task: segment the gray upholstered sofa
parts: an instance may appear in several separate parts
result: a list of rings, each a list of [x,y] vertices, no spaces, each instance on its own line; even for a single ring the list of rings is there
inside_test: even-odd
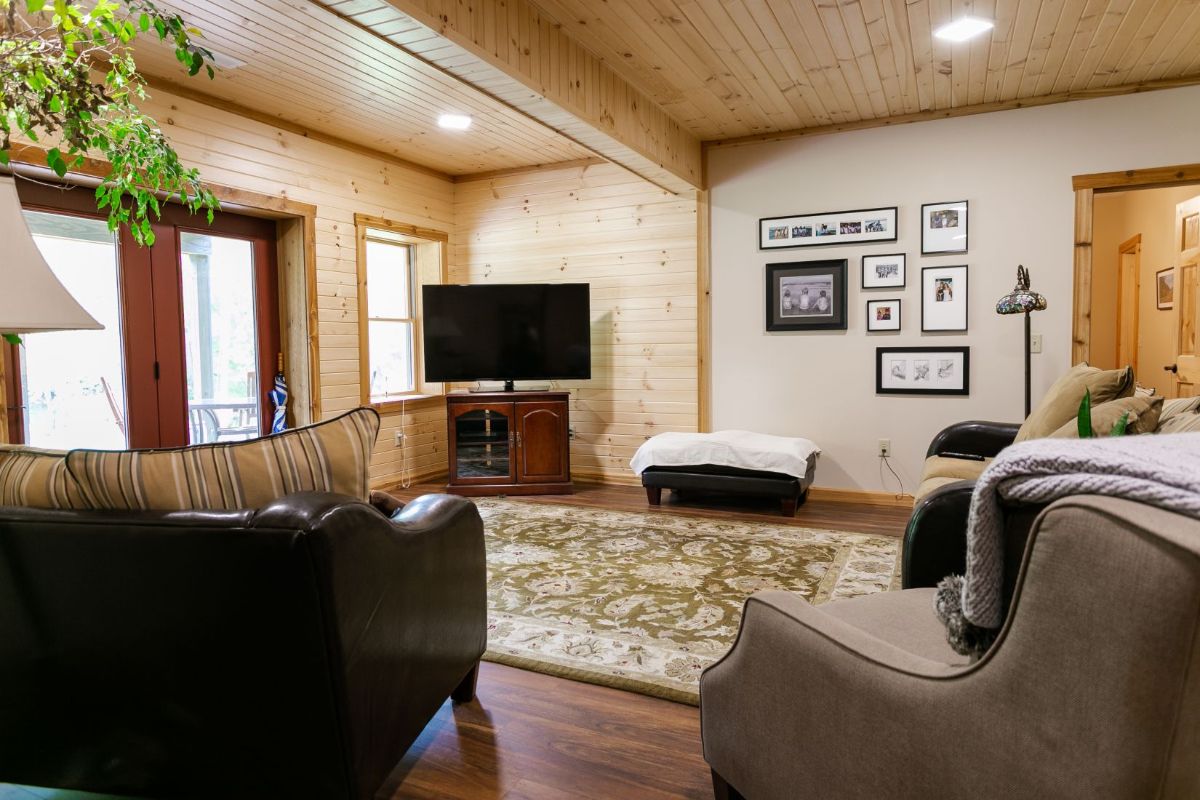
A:
[[[1042,510],[1024,508],[1009,516],[1016,540],[1027,539],[1002,633],[985,656],[973,664],[951,650],[933,611],[933,588],[890,592],[814,607],[789,592],[762,592],[748,600],[738,641],[726,658],[709,668],[700,679],[704,755],[712,768],[718,796],[759,800],[813,798],[1200,798],[1200,521],[1123,500],[1082,495],[1061,500]]]

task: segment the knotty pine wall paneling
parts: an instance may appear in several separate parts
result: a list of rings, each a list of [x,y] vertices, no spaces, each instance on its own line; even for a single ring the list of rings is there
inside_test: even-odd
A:
[[[583,282],[591,284],[593,378],[589,381],[559,381],[558,388],[572,391],[571,420],[577,434],[570,445],[573,477],[619,483],[636,483],[628,462],[639,445],[657,432],[697,430],[698,411],[697,356],[697,201],[675,196],[610,163],[591,163],[457,181],[454,192],[455,233],[452,238],[451,281],[456,283]]]

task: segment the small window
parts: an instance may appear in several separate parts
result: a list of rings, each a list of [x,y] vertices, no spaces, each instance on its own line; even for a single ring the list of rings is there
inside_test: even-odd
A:
[[[414,296],[416,288],[414,246],[390,231],[366,228],[363,255],[365,261],[366,329],[365,356],[368,366],[367,381],[370,400],[377,402],[412,393],[416,390],[416,359],[415,344],[418,340],[416,307]]]

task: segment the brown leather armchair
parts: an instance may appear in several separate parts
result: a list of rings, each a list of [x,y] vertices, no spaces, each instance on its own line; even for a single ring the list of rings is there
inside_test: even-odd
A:
[[[157,798],[363,800],[371,798],[447,696],[469,701],[486,639],[486,585],[482,523],[474,505],[460,497],[423,496],[388,518],[369,505],[336,495],[309,493],[284,498],[256,511],[163,513],[62,512],[0,507],[0,781]]]
[[[1058,501],[1033,518],[1024,512],[1010,515],[1010,526],[1027,528],[1028,540],[1001,634],[983,658],[972,664],[951,650],[933,610],[934,588],[888,592],[814,607],[786,592],[762,592],[747,602],[738,641],[727,657],[704,672],[700,687],[703,745],[719,796],[758,800],[814,798],[1107,798],[1200,798],[1200,521],[1128,501],[1082,495]]]

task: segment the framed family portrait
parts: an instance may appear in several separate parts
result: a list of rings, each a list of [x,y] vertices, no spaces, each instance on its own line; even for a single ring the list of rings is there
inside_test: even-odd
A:
[[[789,331],[847,329],[847,260],[839,259],[770,264],[766,265],[766,331]]]
[[[893,241],[897,241],[897,207],[880,208],[798,215],[760,219],[759,248],[763,250],[814,246]]]
[[[922,307],[921,312],[923,332],[951,331],[966,331],[968,327],[968,268],[964,265],[922,268]]]
[[[968,249],[968,202],[963,201],[927,204],[922,205],[922,255],[929,255],[945,253],[965,253]]]
[[[1166,268],[1155,273],[1156,277],[1155,283],[1156,291],[1156,308],[1159,310],[1168,310],[1174,307],[1174,268]]]
[[[862,260],[861,288],[865,289],[884,288],[902,288],[906,286],[906,257],[905,253],[882,255],[863,255]]]
[[[876,394],[889,394],[969,395],[970,347],[878,347],[876,351]]]
[[[867,301],[867,332],[888,331],[899,331],[901,327],[901,300],[897,298],[889,299],[871,300]]]

